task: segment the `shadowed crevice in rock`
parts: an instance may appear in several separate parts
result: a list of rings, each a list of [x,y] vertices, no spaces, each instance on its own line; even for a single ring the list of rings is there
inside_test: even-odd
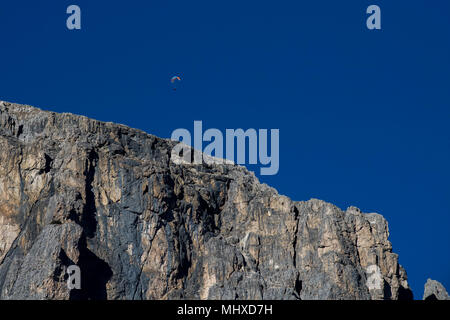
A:
[[[87,237],[90,238],[94,237],[97,226],[96,213],[95,196],[93,192],[93,182],[95,178],[95,169],[98,159],[98,155],[95,150],[91,150],[86,161],[86,170],[84,174],[86,178],[85,187],[85,197],[86,197],[81,219],[80,224],[82,226]]]
[[[294,295],[296,299],[301,300],[301,296],[302,286],[302,282],[299,278],[299,276],[297,276],[297,278],[295,282],[294,291]]]
[[[40,174],[49,173],[51,169],[53,160],[48,154],[44,154],[45,160],[45,164],[44,168],[42,168],[39,172]]]
[[[178,267],[177,278],[182,279],[186,278],[189,274],[188,272],[191,265],[190,256],[190,252],[191,240],[183,225],[181,225],[178,231],[178,244],[179,258],[180,262]]]
[[[384,299],[386,300],[390,300],[392,295],[391,286],[386,282],[384,282],[383,290],[384,292]]]
[[[71,260],[67,255],[65,251],[66,250],[61,249],[59,255],[60,264],[55,270],[53,276],[53,280],[56,281],[61,281],[62,278],[65,281],[67,281],[69,276],[66,272],[66,268],[72,265],[75,265],[74,261]]]
[[[77,264],[81,271],[81,290],[75,289],[70,291],[70,300],[107,300],[107,295],[106,284],[111,278],[113,273],[110,267],[106,262],[95,255],[88,247],[87,240],[95,237],[98,224],[96,217],[97,210],[95,201],[95,195],[93,191],[93,183],[95,179],[96,169],[99,157],[97,152],[92,148],[89,152],[85,161],[85,185],[84,189],[85,195],[84,204],[80,222],[73,209],[69,214],[69,218],[79,223],[83,230],[83,235],[79,243],[79,249],[80,253],[79,260]]]
[[[75,289],[70,291],[70,300],[107,300],[107,294],[106,285],[111,278],[113,273],[109,265],[103,260],[98,257],[91,251],[87,247],[86,238],[85,236],[80,239],[79,247],[80,253],[78,264],[77,264],[81,271],[81,290]]]
[[[399,287],[398,300],[412,300],[414,299],[412,290],[408,288],[405,288],[402,286]]]

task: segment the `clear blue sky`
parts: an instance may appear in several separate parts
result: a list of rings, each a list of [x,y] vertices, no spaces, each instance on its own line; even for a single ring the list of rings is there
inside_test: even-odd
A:
[[[450,1],[383,1],[379,0],[311,1],[159,1],[16,0],[0,2],[0,99],[37,106],[48,110],[81,114],[102,120],[123,123],[162,137],[169,137],[175,128],[193,129],[193,120],[202,120],[205,128],[280,128],[280,170],[277,176],[263,176],[261,180],[275,187],[282,193],[296,200],[319,198],[333,203],[344,209],[351,205],[359,206],[364,212],[379,212],[389,220],[393,247],[406,269],[416,298],[421,298],[426,277],[439,280],[450,290],[450,166]],[[380,5],[382,12],[382,31],[370,31],[365,27],[366,9],[371,4]],[[80,5],[82,12],[82,31],[66,30],[66,7],[71,4]],[[176,73],[183,77],[182,87],[173,93],[168,80]]]

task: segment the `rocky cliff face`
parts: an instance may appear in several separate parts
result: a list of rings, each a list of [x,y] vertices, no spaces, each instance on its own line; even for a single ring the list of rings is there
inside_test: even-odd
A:
[[[443,285],[439,282],[431,279],[428,279],[425,285],[424,290],[423,300],[450,300],[450,297],[447,292]]]
[[[231,164],[221,165],[174,164],[170,159],[174,143],[125,126],[97,121],[80,116],[47,112],[32,107],[0,102],[0,299],[324,299],[412,299],[405,271],[399,264],[397,254],[393,253],[386,220],[377,213],[365,214],[353,207],[343,211],[331,204],[315,199],[303,202],[295,202],[260,182],[245,168]],[[71,264],[81,267],[81,290],[68,290],[66,270]],[[379,283],[372,283],[370,277],[379,274]]]

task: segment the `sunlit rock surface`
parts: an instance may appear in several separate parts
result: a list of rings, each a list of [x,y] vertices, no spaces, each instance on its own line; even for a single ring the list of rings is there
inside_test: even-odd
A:
[[[447,292],[443,285],[439,282],[431,279],[428,279],[425,285],[424,289],[424,293],[423,300],[450,300],[450,297]]]
[[[32,107],[0,102],[0,299],[412,299],[405,270],[399,265],[397,254],[393,253],[386,220],[377,213],[366,214],[353,207],[343,211],[331,204],[315,199],[303,202],[294,202],[263,183],[244,168],[233,164],[195,165],[171,162],[170,157],[174,143],[122,125],[100,122],[80,116],[42,111]],[[82,289],[69,291],[66,283],[68,266],[75,264],[81,268]],[[380,282],[373,286],[368,285],[369,265],[380,271]]]

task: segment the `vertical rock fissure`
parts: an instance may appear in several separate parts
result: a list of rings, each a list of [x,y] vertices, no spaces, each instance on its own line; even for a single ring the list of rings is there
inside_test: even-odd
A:
[[[113,275],[111,267],[103,260],[96,255],[89,249],[88,244],[89,240],[95,237],[97,226],[95,196],[93,190],[93,184],[95,177],[96,167],[98,160],[98,154],[93,148],[89,153],[86,160],[85,173],[85,201],[80,222],[80,225],[83,229],[83,233],[79,242],[78,246],[80,254],[78,264],[81,271],[81,290],[71,290],[70,295],[70,300],[107,300],[107,294],[106,285]]]
[[[85,175],[85,202],[80,223],[85,233],[88,238],[93,238],[97,227],[96,213],[95,196],[93,192],[93,184],[95,177],[95,169],[98,159],[98,154],[93,148],[89,153],[86,160]]]

